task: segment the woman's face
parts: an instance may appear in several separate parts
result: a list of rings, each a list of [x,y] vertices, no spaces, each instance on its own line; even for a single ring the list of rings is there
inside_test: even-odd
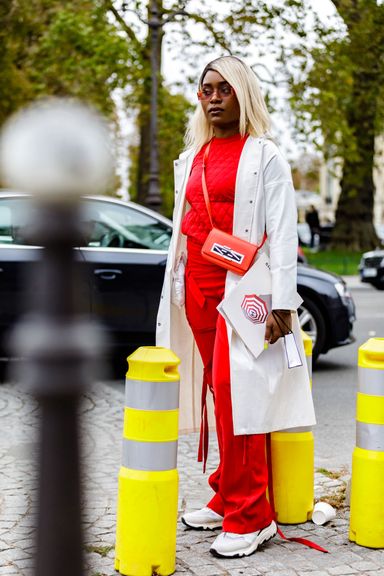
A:
[[[229,136],[238,133],[239,127],[240,109],[238,101],[234,91],[226,80],[217,72],[209,69],[203,79],[200,95],[200,101],[205,115],[208,121],[213,127],[216,136]]]

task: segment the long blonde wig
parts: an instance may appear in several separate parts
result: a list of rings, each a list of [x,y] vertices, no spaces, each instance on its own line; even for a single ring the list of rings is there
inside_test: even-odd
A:
[[[255,74],[250,67],[237,57],[225,56],[214,60],[205,67],[199,81],[199,90],[201,90],[205,75],[210,70],[216,71],[234,88],[240,109],[239,132],[243,136],[247,133],[256,137],[263,135],[269,131],[271,123],[269,114],[262,94]],[[185,137],[186,148],[192,147],[198,150],[214,136],[213,129],[207,120],[202,107],[199,103],[189,123]]]

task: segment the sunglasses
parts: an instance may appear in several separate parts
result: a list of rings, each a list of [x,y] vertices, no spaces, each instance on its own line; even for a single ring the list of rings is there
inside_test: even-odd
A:
[[[201,89],[201,90],[197,92],[197,96],[200,101],[206,101],[211,99],[216,91],[219,98],[223,99],[227,98],[235,93],[234,89],[228,84],[224,84],[214,89],[210,87],[205,87]]]

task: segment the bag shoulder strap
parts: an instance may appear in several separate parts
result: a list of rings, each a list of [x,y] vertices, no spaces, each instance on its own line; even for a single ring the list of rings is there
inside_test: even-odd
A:
[[[202,184],[203,194],[210,222],[213,229],[214,227],[213,222],[210,201],[206,181],[205,170],[208,157],[212,140],[210,140],[205,150],[203,158],[202,171]],[[263,237],[261,243],[257,248],[260,249],[266,241],[267,237],[266,231],[264,231]]]
[[[206,181],[205,172],[206,165],[212,140],[210,140],[205,150],[203,158],[202,173],[202,186],[205,203],[208,214],[212,228],[214,227],[213,222],[209,197]]]

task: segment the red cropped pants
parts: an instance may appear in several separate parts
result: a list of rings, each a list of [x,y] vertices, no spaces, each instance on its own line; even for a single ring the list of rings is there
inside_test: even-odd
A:
[[[230,383],[229,349],[225,322],[216,308],[223,298],[226,274],[225,270],[204,260],[200,251],[202,247],[189,240],[188,245],[188,258],[186,268],[186,314],[204,365],[204,380],[214,394],[216,428],[218,440],[220,460],[217,470],[209,476],[209,483],[215,494],[207,505],[213,510],[224,517],[223,530],[240,534],[253,532],[265,527],[272,521],[273,515],[266,496],[268,473],[265,451],[265,434],[257,434],[242,436],[234,436]]]

